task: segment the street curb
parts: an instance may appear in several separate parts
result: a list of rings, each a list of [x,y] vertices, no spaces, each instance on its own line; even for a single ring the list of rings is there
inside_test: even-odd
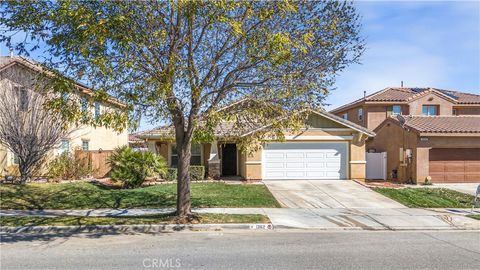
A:
[[[45,234],[52,233],[63,234],[86,233],[108,233],[112,234],[119,233],[125,234],[144,233],[150,234],[171,232],[188,231],[212,231],[235,230],[273,230],[274,228],[273,224],[269,223],[264,223],[260,224],[189,224],[183,225],[179,224],[157,225],[103,225],[57,226],[30,226],[8,227],[4,226],[0,227],[0,233],[7,234],[26,234],[30,233],[35,234]]]
[[[476,227],[397,227],[393,228],[377,226],[379,227],[296,227],[281,225],[274,226],[272,223],[263,223],[261,224],[195,224],[181,225],[177,224],[165,225],[96,225],[74,226],[30,226],[8,227],[0,227],[0,234],[55,234],[68,235],[84,233],[121,234],[135,234],[139,233],[150,234],[167,233],[187,231],[199,231],[209,232],[236,230],[259,231],[332,231],[336,232],[347,231],[435,231],[480,231],[480,228]]]
[[[274,227],[276,231],[287,230],[301,230],[332,231],[338,231],[336,232],[345,231],[389,231],[393,232],[398,231],[480,231],[480,228],[476,227],[420,227],[422,226],[417,227],[413,226],[397,227],[391,228],[393,227],[384,227],[380,226],[370,227],[295,227],[282,225],[278,225]]]

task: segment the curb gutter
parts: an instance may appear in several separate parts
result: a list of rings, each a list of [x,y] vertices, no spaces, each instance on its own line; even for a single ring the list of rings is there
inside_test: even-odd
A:
[[[0,227],[0,233],[4,234],[9,233],[9,234],[32,233],[32,234],[39,233],[43,234],[50,233],[70,234],[77,233],[121,233],[125,234],[142,233],[161,233],[181,231],[211,231],[234,230],[273,230],[274,226],[270,223],[264,224],[196,224],[180,225],[176,224],[162,225],[95,225],[73,226],[31,226],[9,227]]]

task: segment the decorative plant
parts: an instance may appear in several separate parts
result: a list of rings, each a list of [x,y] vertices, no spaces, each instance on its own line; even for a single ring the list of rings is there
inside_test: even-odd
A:
[[[108,161],[112,168],[110,175],[111,179],[115,181],[121,181],[124,188],[135,188],[141,186],[147,177],[163,174],[167,174],[167,164],[164,158],[151,152],[147,152],[135,151],[125,146],[116,149],[112,155],[110,156]]]
[[[91,164],[85,159],[76,159],[71,153],[66,152],[59,155],[49,162],[48,167],[48,176],[54,179],[59,180],[59,179],[66,180],[77,180],[89,176],[92,172]]]
[[[431,178],[431,176],[427,176],[424,181],[423,185],[432,185]]]

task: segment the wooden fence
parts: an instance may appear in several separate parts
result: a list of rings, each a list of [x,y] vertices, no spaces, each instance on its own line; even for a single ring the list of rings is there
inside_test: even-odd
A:
[[[109,173],[111,169],[110,165],[108,163],[108,158],[113,152],[112,150],[104,151],[106,150],[98,151],[99,150],[94,151],[77,150],[75,153],[75,158],[78,160],[82,160],[91,167],[92,171],[92,176],[96,178],[101,178],[108,177]]]

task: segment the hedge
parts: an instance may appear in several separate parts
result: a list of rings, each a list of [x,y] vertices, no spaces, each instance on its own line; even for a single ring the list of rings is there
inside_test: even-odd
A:
[[[190,179],[194,181],[197,180],[204,180],[205,178],[205,166],[198,166],[194,165],[196,166],[190,166],[189,169],[190,175]],[[173,181],[177,180],[177,168],[168,168],[168,173],[164,176],[165,180]]]

